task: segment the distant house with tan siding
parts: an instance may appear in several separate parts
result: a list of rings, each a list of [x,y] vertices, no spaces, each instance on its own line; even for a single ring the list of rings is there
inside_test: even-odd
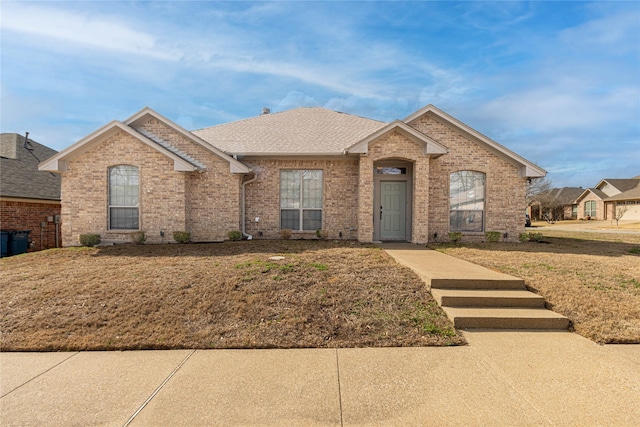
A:
[[[99,233],[104,240],[127,241],[131,231],[144,230],[150,242],[169,242],[173,231],[189,231],[194,241],[225,241],[229,231],[240,230],[249,239],[279,239],[283,229],[292,230],[293,238],[314,238],[318,229],[326,230],[330,239],[356,239],[362,241],[407,241],[417,243],[448,240],[448,232],[461,232],[464,240],[483,240],[487,231],[500,231],[507,241],[515,241],[524,230],[525,180],[546,175],[544,170],[430,104],[403,119],[388,123],[321,108],[301,108],[214,126],[190,132],[147,107],[125,121],[113,121],[42,163],[39,169],[62,174],[63,242],[67,245],[77,244],[80,233]]]
[[[579,206],[578,211],[578,219],[586,219],[611,220],[615,219],[615,213],[618,207],[624,210],[624,215],[618,219],[629,220],[640,220],[640,176],[628,179],[602,179],[595,187],[584,190],[578,197],[575,202]]]

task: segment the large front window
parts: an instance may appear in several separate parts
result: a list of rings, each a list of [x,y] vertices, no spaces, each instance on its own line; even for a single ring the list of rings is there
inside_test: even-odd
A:
[[[584,216],[586,217],[590,217],[595,218],[596,216],[596,201],[586,201],[584,207]]]
[[[484,232],[485,174],[480,172],[470,171],[459,171],[450,174],[450,190],[449,194],[450,204],[449,208],[450,212],[450,231],[455,232]]]
[[[125,165],[121,165],[110,168],[109,173],[109,229],[115,230],[120,229],[131,230],[135,230],[139,229],[139,171],[137,167]]]
[[[283,170],[280,174],[280,200],[281,216],[280,225],[281,229],[302,230],[307,230],[312,231],[322,228],[322,208],[323,174],[322,170]]]

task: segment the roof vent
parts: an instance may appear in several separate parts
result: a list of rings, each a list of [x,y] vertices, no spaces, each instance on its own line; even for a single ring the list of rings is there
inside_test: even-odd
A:
[[[270,108],[266,107],[263,107],[262,110],[262,115],[265,115],[270,114],[271,111]]]
[[[28,138],[29,134],[29,132],[25,132],[25,135],[23,144],[23,148],[27,149],[28,150],[33,150],[33,148],[31,146],[30,142]]]

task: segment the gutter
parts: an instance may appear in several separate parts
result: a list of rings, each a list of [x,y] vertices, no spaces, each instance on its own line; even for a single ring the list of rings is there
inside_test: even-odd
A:
[[[246,229],[245,208],[245,204],[246,195],[245,186],[257,180],[257,175],[254,174],[253,178],[249,180],[242,183],[242,231],[241,231],[243,238],[246,238],[248,240],[252,240],[253,236],[249,234],[246,233]]]

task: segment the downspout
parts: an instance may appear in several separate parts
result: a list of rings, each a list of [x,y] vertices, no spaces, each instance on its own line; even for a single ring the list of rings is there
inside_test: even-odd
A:
[[[248,240],[252,240],[252,235],[246,233],[245,207],[245,201],[246,195],[245,186],[257,180],[257,175],[254,174],[254,177],[251,179],[242,183],[242,236]]]

